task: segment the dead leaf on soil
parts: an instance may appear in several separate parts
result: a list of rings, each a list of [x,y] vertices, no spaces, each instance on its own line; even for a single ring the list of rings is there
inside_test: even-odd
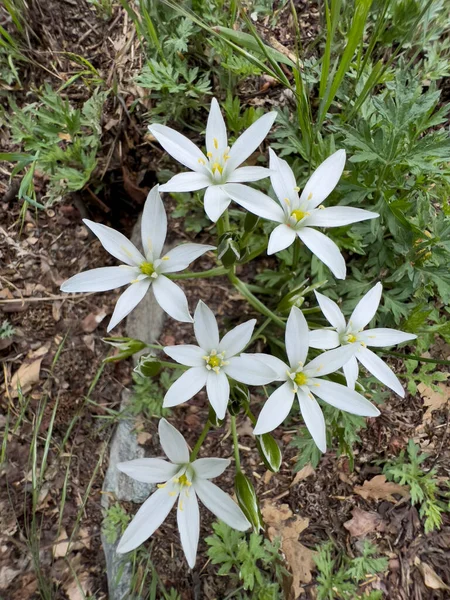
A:
[[[440,391],[436,391],[422,383],[417,386],[417,388],[423,400],[424,405],[427,409],[423,416],[423,422],[431,421],[433,412],[442,408],[450,401],[450,387],[442,383],[438,386]]]
[[[64,527],[62,527],[59,535],[57,540],[53,546],[52,551],[54,558],[61,558],[66,556],[69,546],[69,541],[67,533]]]
[[[424,583],[428,588],[436,590],[448,590],[450,589],[440,577],[429,564],[420,561],[416,556],[415,563],[423,577]]]
[[[18,397],[18,390],[17,390],[19,383],[23,393],[29,392],[33,384],[38,382],[40,377],[40,369],[42,361],[49,349],[49,345],[44,345],[36,351],[29,353],[25,361],[13,375],[10,384],[12,397]]]
[[[311,572],[314,567],[313,557],[315,553],[299,542],[299,535],[308,527],[309,519],[294,515],[287,504],[277,505],[266,502],[262,508],[262,512],[264,520],[268,527],[268,536],[272,541],[277,537],[281,539],[281,548],[291,569],[293,578],[292,584],[293,598],[298,598],[303,591],[301,584],[310,583],[312,578]]]
[[[384,528],[384,522],[382,517],[377,513],[373,511],[365,511],[355,506],[352,512],[352,519],[344,523],[344,527],[349,531],[352,537],[364,536],[375,531],[382,531]]]
[[[81,324],[82,330],[86,333],[91,333],[94,331],[107,315],[107,310],[103,307],[89,314],[82,320]]]
[[[315,473],[315,470],[310,463],[308,463],[296,474],[292,482],[289,487],[292,487],[301,481],[305,479],[311,475]]]
[[[92,583],[87,573],[81,573],[83,574],[77,575],[77,579],[72,579],[65,587],[64,585],[64,590],[69,600],[85,600],[87,596],[91,593]]]
[[[378,475],[369,480],[365,481],[362,486],[357,486],[354,488],[354,492],[367,500],[369,499],[376,500],[386,500],[394,503],[398,502],[392,494],[398,494],[403,497],[409,496],[409,491],[407,487],[391,482],[387,482],[385,475]]]

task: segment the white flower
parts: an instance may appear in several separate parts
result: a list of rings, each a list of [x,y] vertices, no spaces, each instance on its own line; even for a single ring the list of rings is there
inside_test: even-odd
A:
[[[346,154],[344,150],[339,150],[325,160],[313,173],[300,196],[293,171],[285,160],[279,159],[273,150],[269,148],[270,160],[271,183],[280,204],[278,204],[266,195],[254,189],[249,189],[244,201],[239,201],[240,205],[256,215],[280,223],[270,235],[268,249],[269,256],[290,246],[295,240],[297,236],[332,272],[338,279],[345,279],[346,271],[345,262],[336,243],[313,227],[337,227],[378,217],[378,214],[361,209],[341,206],[325,208],[321,204],[335,188],[343,172]],[[232,199],[236,199],[234,187],[230,185],[227,190]]]
[[[204,203],[205,212],[212,221],[216,222],[230,203],[229,184],[233,183],[233,198],[239,205],[247,193],[249,188],[241,183],[257,181],[270,175],[269,169],[256,166],[239,167],[261,143],[268,133],[276,117],[276,112],[267,113],[250,126],[236,141],[230,150],[228,143],[226,128],[217,100],[213,97],[206,128],[206,156],[196,145],[183,135],[164,125],[156,124],[149,126],[149,130],[167,152],[177,160],[192,171],[176,175],[160,188],[162,192],[186,192],[206,188]]]
[[[277,373],[276,381],[285,381],[267,400],[260,414],[254,430],[255,436],[271,431],[281,424],[290,412],[296,395],[299,402],[301,414],[306,426],[319,449],[326,452],[326,428],[321,408],[315,398],[317,396],[334,407],[357,415],[374,417],[380,414],[378,409],[361,395],[345,386],[320,378],[337,370],[348,361],[354,351],[351,346],[325,352],[305,365],[309,347],[309,333],[307,323],[301,311],[296,307],[292,307],[287,323],[285,341],[289,365],[277,358],[266,354],[245,355],[257,361],[261,361]]]
[[[382,283],[378,283],[364,295],[355,308],[347,325],[343,314],[336,303],[320,293],[316,292],[316,297],[324,315],[334,329],[323,329],[310,332],[310,346],[314,348],[323,349],[335,348],[339,346],[345,347],[349,345],[356,348],[355,354],[343,367],[348,386],[353,389],[359,374],[358,359],[366,369],[380,381],[403,398],[405,394],[402,385],[390,368],[374,353],[366,346],[381,347],[387,347],[415,339],[416,335],[388,328],[378,328],[362,331],[375,315],[381,299],[382,289]]]
[[[251,526],[242,511],[229,496],[209,480],[222,474],[229,465],[231,460],[216,458],[199,458],[190,463],[188,446],[182,435],[163,418],[159,423],[159,433],[161,445],[170,462],[159,458],[142,458],[118,464],[118,469],[139,482],[158,484],[158,489],[143,504],[124,533],[117,547],[117,553],[127,553],[145,542],[163,522],[178,499],[177,522],[183,549],[188,563],[192,569],[195,565],[199,534],[199,510],[197,496],[211,512],[234,529],[244,531]]]
[[[60,287],[63,292],[94,292],[110,290],[128,284],[132,284],[119,298],[107,330],[109,331],[131,312],[142,299],[151,286],[157,302],[165,312],[178,321],[192,322],[192,318],[190,314],[186,297],[183,291],[165,275],[183,270],[194,260],[209,250],[214,250],[214,246],[189,243],[176,247],[160,258],[167,233],[167,218],[157,185],[149,193],[144,208],[141,225],[142,244],[145,256],[122,234],[107,226],[83,218],[85,223],[99,239],[105,249],[113,256],[125,264],[114,267],[97,268],[73,276]]]
[[[256,323],[255,319],[250,320],[232,329],[220,340],[217,322],[213,313],[203,302],[199,300],[194,317],[194,330],[198,345],[184,345],[168,346],[164,348],[165,353],[179,363],[191,367],[178,378],[166,393],[163,404],[164,407],[172,407],[180,404],[190,399],[206,385],[208,398],[219,419],[224,419],[229,399],[230,389],[228,377],[248,385],[264,385],[274,379],[275,373],[262,364],[246,358],[236,356],[246,347],[250,340]]]

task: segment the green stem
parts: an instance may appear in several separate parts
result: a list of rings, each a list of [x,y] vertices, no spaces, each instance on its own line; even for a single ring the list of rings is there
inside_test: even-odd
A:
[[[190,367],[176,363],[174,363],[167,361],[158,361],[161,366],[165,368],[170,368],[186,370],[186,369]]]
[[[221,216],[217,222],[216,224],[217,228],[218,237],[220,238],[222,235],[230,230],[230,226],[228,210],[226,210]]]
[[[293,256],[292,269],[296,269],[300,256],[300,241],[298,237],[297,236],[294,242]]]
[[[249,346],[258,338],[267,326],[271,323],[272,320],[269,316],[264,322],[257,330],[253,335],[248,345]]]
[[[267,317],[268,317],[284,330],[286,327],[285,322],[263,304],[260,300],[253,295],[247,287],[245,283],[240,280],[235,274],[230,271],[228,273],[228,277],[230,281],[239,292],[244,296],[251,306]]]
[[[430,363],[449,366],[450,364],[450,360],[436,359],[432,358],[424,357],[417,355],[408,354],[408,355],[393,351],[387,351],[381,350],[380,352],[385,355],[387,355],[401,358],[405,360],[416,360],[421,362]]]
[[[231,416],[231,427],[233,440],[234,452],[236,467],[236,471],[239,472],[241,471],[240,464],[240,460],[238,444],[238,440],[236,424],[236,418],[235,416]]]
[[[218,267],[201,272],[189,272],[168,274],[164,275],[173,280],[183,279],[200,278],[208,278],[226,274],[227,273],[227,269],[223,267]]]
[[[208,432],[210,428],[211,424],[209,420],[207,420],[199,437],[190,455],[190,462],[193,462],[196,458],[202,444],[205,439]]]

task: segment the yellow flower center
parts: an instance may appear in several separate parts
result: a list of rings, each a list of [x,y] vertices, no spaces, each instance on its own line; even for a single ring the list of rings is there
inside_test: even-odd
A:
[[[207,362],[208,365],[213,369],[216,367],[220,367],[222,363],[221,357],[220,359],[219,356],[215,355],[214,356],[210,356]]]
[[[155,271],[153,264],[149,262],[145,262],[140,265],[141,274],[142,273],[146,275],[149,276],[154,275]]]
[[[213,172],[218,171],[221,175],[223,172],[223,166],[217,162],[214,162],[212,166],[212,170]]]
[[[355,335],[351,334],[350,333],[347,337],[347,341],[350,343],[355,343],[357,341],[357,337]]]
[[[294,217],[297,222],[301,221],[301,220],[307,216],[309,216],[309,213],[307,212],[302,211],[299,209],[297,209],[292,211],[291,216]]]
[[[190,487],[192,484],[187,477],[185,473],[178,478],[178,482],[180,486],[181,487],[185,486]]]
[[[306,384],[308,379],[304,372],[300,372],[295,375],[294,382],[299,386],[305,385]]]

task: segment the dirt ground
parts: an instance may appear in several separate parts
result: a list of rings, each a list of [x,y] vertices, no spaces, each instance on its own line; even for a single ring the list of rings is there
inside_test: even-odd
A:
[[[54,3],[33,0],[34,53],[48,70],[25,67],[22,77],[31,92],[46,80],[54,85],[69,78],[76,65],[62,52],[68,51],[87,57],[109,83],[117,82],[119,99],[108,100],[103,120],[102,155],[96,176],[104,182],[98,193],[89,188],[44,211],[29,210],[21,229],[18,204],[9,178],[11,164],[0,167],[0,265],[0,320],[8,319],[17,331],[9,345],[0,346],[1,378],[0,428],[6,436],[7,460],[0,466],[0,599],[25,600],[37,598],[38,581],[27,539],[32,521],[30,513],[33,475],[31,449],[38,416],[43,415],[39,430],[38,477],[48,429],[54,427],[36,517],[40,527],[40,564],[55,586],[54,600],[76,600],[81,597],[76,579],[98,600],[107,598],[105,563],[101,545],[101,487],[107,465],[107,445],[114,428],[113,412],[119,407],[122,390],[131,384],[131,361],[106,365],[97,381],[96,377],[110,348],[102,342],[118,293],[63,295],[58,288],[65,279],[82,270],[115,263],[81,223],[83,216],[112,226],[129,235],[162,159],[162,151],[147,139],[142,117],[148,107],[132,80],[142,61],[133,29],[124,11],[117,6],[110,21],[99,20],[87,3],[68,0]],[[367,589],[382,589],[390,600],[445,600],[450,598],[450,519],[446,513],[441,531],[425,535],[416,509],[399,489],[385,487],[363,495],[360,488],[382,473],[375,461],[398,455],[412,437],[432,458],[424,465],[437,467],[439,477],[448,478],[450,466],[448,443],[449,408],[445,405],[429,414],[420,397],[388,398],[378,419],[369,419],[356,448],[354,470],[331,449],[316,468],[304,468],[298,476],[293,473],[296,451],[288,446],[299,420],[294,417],[289,428],[274,433],[283,449],[283,464],[279,474],[270,474],[259,461],[246,420],[239,421],[243,468],[252,476],[268,515],[272,507],[291,512],[290,523],[303,522],[298,550],[305,566],[299,584],[304,598],[315,599],[311,549],[331,538],[339,548],[352,556],[361,546],[361,526],[389,560],[388,570],[368,583]],[[206,544],[201,542],[196,570],[190,572],[183,558],[173,515],[153,538],[152,555],[157,571],[167,587],[174,586],[184,600],[224,598],[230,590],[206,557]],[[229,286],[225,279],[182,281],[191,307],[202,297],[227,326],[253,316],[251,310]],[[204,392],[171,414],[171,421],[193,443],[209,410]],[[209,434],[202,456],[231,456],[231,442],[226,427]],[[166,344],[192,342],[192,327],[167,320],[160,342]],[[318,12],[299,3],[299,12],[306,40],[318,27]],[[30,380],[20,397],[15,392],[14,379],[21,368]],[[148,453],[158,453],[156,420],[149,425]],[[275,33],[278,40],[289,47],[289,36],[282,34],[289,13],[284,14]],[[182,219],[174,219],[169,227],[174,240],[184,236]],[[203,512],[201,540],[210,533],[211,516]],[[70,100],[84,99],[82,85],[71,87]],[[0,139],[5,152],[13,149],[5,131]],[[69,557],[63,556],[72,533],[76,539]],[[199,270],[213,267],[205,257],[195,264]],[[194,237],[196,242],[208,243],[208,230]],[[230,491],[233,483],[224,475],[218,483]],[[140,98],[138,108],[131,117],[127,107]],[[14,91],[17,102],[25,101],[25,91]],[[450,348],[438,348],[443,358],[450,356]],[[123,324],[114,330],[115,336],[124,333]],[[61,498],[66,497],[60,522]]]

